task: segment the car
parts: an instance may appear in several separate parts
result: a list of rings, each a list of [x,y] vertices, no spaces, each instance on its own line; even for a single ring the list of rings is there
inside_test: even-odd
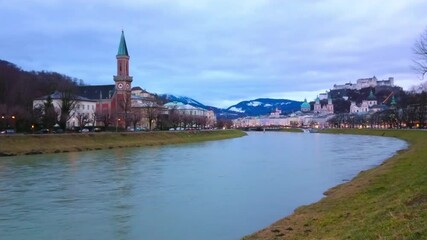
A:
[[[48,129],[41,129],[36,133],[45,134],[50,133],[50,130]]]
[[[99,127],[96,127],[92,130],[95,132],[100,132],[103,130]]]
[[[83,133],[88,133],[89,131],[89,129],[85,128],[84,128],[80,131]]]

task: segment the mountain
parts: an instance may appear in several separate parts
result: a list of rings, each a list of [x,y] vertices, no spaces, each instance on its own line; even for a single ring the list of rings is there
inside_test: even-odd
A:
[[[209,110],[214,107],[205,105],[189,97],[181,96],[177,96],[170,94],[159,94],[158,96],[162,99],[164,99],[166,103],[167,102],[174,102],[172,101],[180,102],[191,105],[197,107]]]
[[[267,115],[276,110],[276,108],[280,109],[284,113],[289,113],[299,111],[301,106],[302,102],[285,99],[277,99],[261,98],[253,100],[243,101],[237,104],[224,109],[206,105],[203,104],[198,101],[188,97],[182,96],[177,96],[170,94],[160,94],[159,97],[165,100],[165,102],[175,101],[201,108],[214,111],[218,118],[224,118],[231,119],[240,117],[251,116],[256,116]]]
[[[230,111],[226,109],[220,108],[219,108],[212,106],[205,105],[196,100],[193,99],[189,97],[181,96],[177,96],[170,94],[159,94],[158,97],[162,99],[166,102],[170,102],[175,101],[180,102],[204,109],[214,111],[218,119],[232,119],[244,116],[246,115],[238,112]]]
[[[276,110],[276,108],[282,111],[282,113],[289,113],[299,111],[301,107],[302,102],[285,99],[278,99],[262,98],[247,101],[243,101],[226,109],[226,110],[236,112],[248,116],[256,116],[267,115]]]

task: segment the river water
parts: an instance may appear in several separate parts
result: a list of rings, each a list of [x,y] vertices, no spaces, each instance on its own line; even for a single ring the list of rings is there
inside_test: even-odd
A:
[[[115,239],[181,240],[197,239],[234,240],[260,229],[289,214],[298,206],[315,202],[322,198],[325,190],[350,179],[361,171],[375,166],[408,145],[403,141],[391,138],[364,136],[265,132],[250,132],[247,137],[233,139],[187,144],[137,148],[117,149],[86,152],[0,158],[0,239]]]

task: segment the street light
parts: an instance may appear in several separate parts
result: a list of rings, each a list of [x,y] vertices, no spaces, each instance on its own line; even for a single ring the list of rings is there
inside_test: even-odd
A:
[[[116,125],[116,132],[118,132],[118,126],[120,119],[121,118],[117,118]]]

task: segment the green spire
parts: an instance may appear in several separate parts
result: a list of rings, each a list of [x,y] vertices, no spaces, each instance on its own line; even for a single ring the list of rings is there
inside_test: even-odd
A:
[[[368,100],[376,100],[376,99],[375,95],[374,95],[372,90],[371,89],[369,96],[368,95]]]
[[[124,35],[124,31],[122,29],[122,31],[119,47],[118,51],[117,56],[129,56],[126,43]]]
[[[392,97],[391,104],[390,102],[391,106],[395,106],[397,104],[395,98],[394,94]]]

